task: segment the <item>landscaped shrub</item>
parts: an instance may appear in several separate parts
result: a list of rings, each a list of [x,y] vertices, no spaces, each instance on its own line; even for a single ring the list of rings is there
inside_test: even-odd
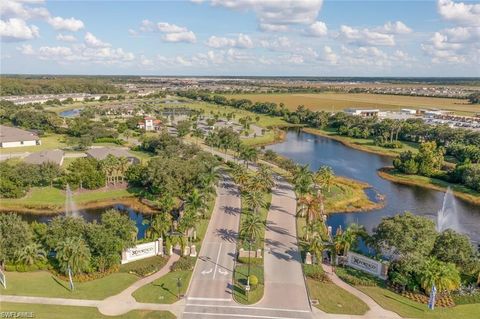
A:
[[[159,256],[156,256],[148,258],[142,260],[131,262],[120,266],[120,271],[135,274],[139,276],[146,276],[156,272],[160,270],[166,264],[167,260],[165,257]]]
[[[346,282],[352,285],[363,286],[376,286],[380,284],[380,280],[372,276],[355,269],[348,267],[343,268],[339,267],[336,270],[336,275]]]
[[[308,265],[306,264],[302,267],[304,267],[304,272],[305,276],[321,282],[328,282],[329,280],[323,269],[320,265],[312,265],[314,264]]]
[[[172,264],[171,269],[172,272],[179,271],[186,271],[193,270],[194,266],[195,266],[196,258],[194,257],[184,256],[186,257],[182,257],[177,261]]]
[[[249,278],[249,282],[251,286],[256,287],[258,285],[259,281],[257,277],[258,276],[252,275],[250,275]]]
[[[250,258],[250,264],[253,265],[263,265],[263,258]],[[249,258],[247,257],[239,257],[238,260],[238,262],[242,264],[247,264],[247,266],[249,262]]]

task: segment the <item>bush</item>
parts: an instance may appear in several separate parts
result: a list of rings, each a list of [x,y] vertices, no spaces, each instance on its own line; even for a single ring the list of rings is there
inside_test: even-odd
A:
[[[336,268],[336,273],[339,278],[348,283],[355,286],[376,286],[380,283],[378,279],[370,275],[364,273],[360,271],[349,267],[342,268],[338,267],[340,268]]]
[[[480,303],[480,292],[475,292],[477,293],[461,295],[459,294],[453,294],[452,297],[456,305]]]
[[[253,265],[263,265],[263,258],[250,258],[250,264]],[[239,263],[248,265],[249,258],[247,257],[239,257],[238,260]]]
[[[249,278],[249,282],[251,286],[255,287],[257,286],[259,282],[258,278],[254,275],[250,275]]]
[[[123,272],[135,274],[142,277],[149,275],[160,270],[167,263],[167,259],[161,256],[156,256],[148,258],[141,260],[132,262],[120,266],[120,271]]]
[[[194,257],[184,256],[186,257],[182,257],[177,261],[172,264],[171,269],[172,272],[179,271],[188,271],[193,270],[194,266],[195,266],[196,258]]]

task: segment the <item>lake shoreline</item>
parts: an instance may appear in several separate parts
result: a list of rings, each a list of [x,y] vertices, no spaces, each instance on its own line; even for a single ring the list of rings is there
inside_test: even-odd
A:
[[[472,204],[480,206],[480,197],[473,194],[469,194],[459,189],[461,186],[449,183],[439,180],[433,179],[429,182],[421,179],[427,179],[427,177],[414,175],[408,175],[397,172],[393,167],[389,166],[378,169],[378,175],[384,179],[397,183],[421,187],[439,191],[446,192],[449,186],[450,187],[454,196]],[[433,182],[444,183],[446,186],[434,184]]]

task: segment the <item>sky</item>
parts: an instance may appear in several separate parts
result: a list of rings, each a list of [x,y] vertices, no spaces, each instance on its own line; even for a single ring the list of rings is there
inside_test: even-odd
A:
[[[405,1],[286,0],[101,1],[0,0],[1,74],[157,75],[302,76],[405,76],[480,77],[480,2],[444,0]]]

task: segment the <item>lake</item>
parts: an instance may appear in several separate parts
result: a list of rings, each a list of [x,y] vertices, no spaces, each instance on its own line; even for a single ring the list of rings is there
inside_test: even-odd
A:
[[[341,225],[343,227],[351,223],[358,223],[370,231],[379,224],[382,218],[409,211],[417,215],[427,216],[436,220],[436,214],[442,207],[445,193],[416,186],[398,184],[381,178],[377,173],[378,168],[392,165],[392,158],[375,154],[364,152],[348,147],[337,141],[324,137],[318,136],[300,131],[290,130],[284,142],[272,145],[266,147],[300,164],[308,164],[312,170],[316,170],[323,165],[331,166],[336,174],[368,183],[379,193],[386,196],[386,204],[384,208],[368,212],[350,213],[336,213],[329,216],[327,222],[334,230]],[[480,243],[480,207],[453,197],[451,205],[455,207],[459,225],[457,231],[467,234],[476,244]]]

